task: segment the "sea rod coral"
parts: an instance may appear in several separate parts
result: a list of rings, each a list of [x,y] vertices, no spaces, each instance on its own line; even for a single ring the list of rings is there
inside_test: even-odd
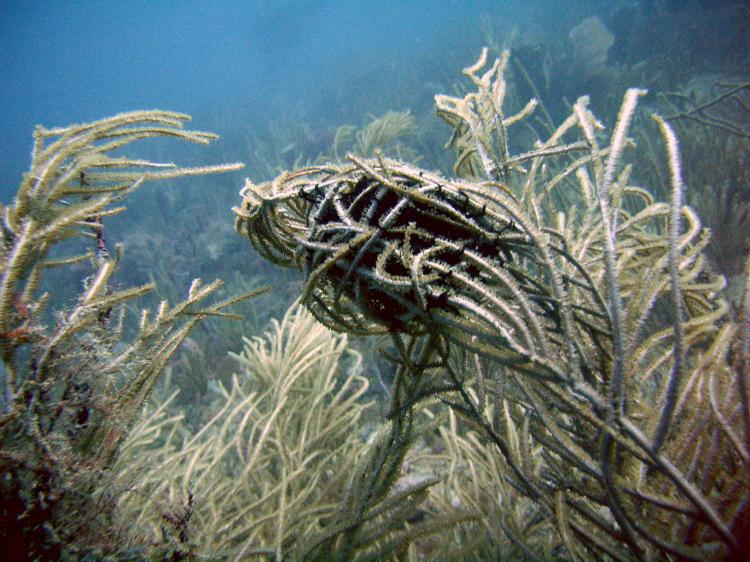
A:
[[[555,525],[569,556],[577,559],[740,558],[750,535],[750,416],[748,412],[749,290],[737,318],[720,295],[725,279],[712,273],[702,253],[709,239],[694,211],[685,204],[677,140],[667,122],[654,115],[662,136],[671,180],[670,202],[656,202],[647,190],[630,184],[631,166],[621,165],[621,157],[633,144],[628,135],[642,90],[627,90],[616,124],[608,139],[584,97],[577,99],[568,118],[550,135],[520,154],[510,153],[510,131],[535,111],[535,99],[514,115],[505,115],[507,53],[490,63],[485,49],[477,62],[463,71],[476,89],[463,97],[436,96],[437,113],[454,129],[449,145],[458,153],[453,178],[378,155],[286,172],[267,184],[244,183],[236,227],[268,261],[304,270],[307,279],[301,300],[322,323],[336,330],[359,334],[390,334],[401,356],[390,417],[397,420],[422,400],[438,398],[485,435],[503,461],[507,483],[537,504],[543,516]],[[517,429],[522,446],[512,446],[507,427]],[[531,461],[531,450],[541,450],[543,466]],[[466,358],[474,358],[475,370],[466,370]]]
[[[170,137],[207,145],[216,135],[182,129],[188,115],[161,111],[137,111],[90,123],[35,131],[31,167],[22,180],[13,203],[0,207],[0,354],[2,361],[0,376],[0,552],[9,559],[75,559],[113,555],[126,556],[121,532],[126,523],[118,520],[115,508],[120,489],[114,484],[113,465],[133,424],[140,417],[143,405],[174,351],[200,321],[213,316],[236,317],[224,311],[228,306],[250,297],[251,293],[208,304],[204,303],[220,286],[220,280],[207,284],[195,278],[183,302],[161,302],[156,310],[143,309],[132,336],[125,335],[125,306],[153,289],[153,284],[119,289],[112,280],[123,252],[119,244],[112,246],[105,235],[106,219],[123,211],[122,200],[147,181],[237,170],[241,163],[189,168],[110,154],[139,140],[156,137]],[[60,295],[61,283],[46,281],[62,268],[91,263],[90,275],[82,279],[83,290],[74,303],[67,306]]]

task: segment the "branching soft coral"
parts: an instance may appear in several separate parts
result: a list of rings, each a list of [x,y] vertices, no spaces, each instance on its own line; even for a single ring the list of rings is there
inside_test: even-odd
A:
[[[147,181],[236,170],[241,164],[186,168],[109,154],[139,140],[155,137],[170,137],[206,145],[217,136],[183,129],[187,115],[160,111],[143,111],[122,114],[96,122],[55,129],[36,128],[31,167],[23,179],[13,204],[3,207],[0,229],[0,356],[2,360],[0,430],[0,464],[4,476],[0,485],[0,551],[10,558],[49,558],[95,556],[122,552],[122,523],[113,516],[118,490],[112,483],[110,469],[130,428],[140,415],[144,402],[173,353],[194,327],[207,317],[229,316],[225,308],[252,295],[247,294],[206,305],[206,300],[222,283],[218,280],[206,285],[195,278],[184,301],[172,305],[164,300],[155,311],[143,309],[134,338],[123,336],[125,306],[152,289],[152,285],[115,289],[111,281],[119,263],[121,247],[109,245],[104,231],[107,218],[123,211],[122,200]],[[63,306],[59,295],[40,292],[40,283],[52,269],[88,261],[92,262],[92,274],[83,281],[83,290],[73,305]],[[84,254],[52,258],[70,250],[70,239],[91,243]],[[54,309],[55,323],[45,325],[44,309]]]
[[[508,131],[535,111],[533,99],[516,116],[503,114],[507,54],[488,66],[486,49],[475,64],[463,70],[477,89],[462,98],[436,96],[437,113],[454,129],[450,145],[458,154],[454,171],[470,180],[452,179],[378,156],[369,160],[350,155],[348,164],[319,166],[288,172],[265,184],[245,183],[236,226],[268,260],[305,271],[307,281],[301,300],[321,321],[336,329],[356,333],[390,333],[402,357],[390,416],[397,419],[424,399],[439,398],[480,431],[505,464],[507,482],[537,505],[541,514],[555,525],[570,557],[634,559],[676,556],[695,560],[718,554],[739,557],[746,545],[750,491],[747,478],[750,454],[746,358],[729,350],[747,348],[747,331],[731,320],[727,303],[719,296],[725,280],[712,274],[702,253],[708,241],[695,212],[684,204],[678,144],[668,123],[655,117],[665,143],[671,190],[670,203],[656,202],[647,190],[629,184],[631,167],[621,165],[622,154],[632,146],[628,133],[642,90],[628,90],[609,140],[583,97],[574,104],[572,113],[551,135],[520,154],[509,153]],[[525,447],[516,447],[502,420],[509,415]],[[543,467],[529,457],[531,449],[542,450]],[[465,366],[473,358],[476,376],[469,379]]]

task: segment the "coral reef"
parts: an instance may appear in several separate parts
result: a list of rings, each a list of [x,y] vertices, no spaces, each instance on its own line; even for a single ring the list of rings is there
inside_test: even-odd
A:
[[[747,116],[747,83],[719,84],[707,94],[666,96],[672,113],[651,119],[657,134],[648,135],[636,108],[645,90],[627,90],[611,134],[593,114],[587,97],[578,98],[559,127],[538,98],[505,112],[513,104],[507,52],[492,62],[486,49],[464,72],[471,85],[434,98],[437,114],[451,129],[452,175],[417,167],[420,128],[409,111],[384,113],[360,129],[346,125],[336,129],[280,125],[274,141],[253,155],[267,177],[285,165],[306,165],[261,184],[245,181],[235,226],[267,261],[303,272],[301,298],[263,338],[246,338],[242,352],[227,358],[239,372],[230,377],[216,356],[259,323],[206,328],[217,349],[201,348],[194,331],[206,318],[238,319],[225,310],[264,290],[238,277],[224,300],[220,282],[192,281],[184,298],[167,261],[143,265],[161,283],[160,302],[130,319],[136,300],[155,290],[155,284],[122,288],[116,277],[123,255],[109,218],[124,211],[121,202],[147,181],[236,170],[240,164],[188,168],[119,156],[133,141],[167,136],[206,145],[215,135],[183,130],[187,115],[157,111],[132,112],[88,124],[36,131],[31,165],[12,204],[2,207],[0,254],[0,469],[0,550],[12,558],[101,558],[410,559],[433,557],[617,559],[740,559],[750,546],[750,289],[742,232],[747,224],[744,174],[719,187],[721,208],[686,192],[674,125],[693,140],[716,128],[732,136],[703,147],[723,157],[722,165],[741,170],[747,151],[747,129],[733,115]],[[394,363],[385,422],[373,431],[365,430],[367,379],[347,336],[377,336],[379,360]],[[180,271],[200,253],[227,264],[241,254],[205,216],[180,237]],[[570,37],[598,40],[577,46],[571,76],[587,79],[603,73],[612,38],[596,20],[587,20]],[[168,244],[170,233],[130,239],[143,255]],[[731,304],[725,299],[726,283],[710,263],[745,287]],[[690,151],[685,169],[695,180],[704,158]],[[188,197],[170,202],[193,214],[201,208]],[[537,95],[532,76],[518,65],[527,88]],[[320,163],[328,146],[332,163]]]
[[[517,115],[504,115],[506,54],[489,65],[486,49],[475,64],[463,70],[476,89],[462,97],[436,96],[437,113],[454,129],[449,145],[458,152],[454,172],[469,179],[453,179],[378,155],[288,172],[265,184],[244,183],[236,226],[270,262],[303,269],[307,279],[301,300],[326,326],[354,334],[389,334],[400,356],[389,417],[394,426],[408,424],[415,405],[436,398],[453,409],[492,445],[504,470],[500,478],[537,507],[534,516],[554,525],[568,557],[625,559],[739,557],[748,548],[750,428],[747,358],[748,294],[736,319],[720,293],[726,281],[709,270],[702,252],[709,240],[695,212],[685,205],[677,140],[665,119],[654,116],[664,142],[671,191],[669,203],[656,202],[648,191],[630,184],[631,166],[620,163],[630,144],[629,130],[642,90],[628,89],[610,139],[581,96],[562,125],[521,154],[510,153],[509,128],[530,116],[538,103],[532,99]],[[532,525],[504,525],[512,541],[535,556]]]

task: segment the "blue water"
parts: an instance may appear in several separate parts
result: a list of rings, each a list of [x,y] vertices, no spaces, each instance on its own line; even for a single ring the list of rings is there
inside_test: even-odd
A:
[[[428,88],[444,79],[459,80],[460,68],[473,60],[481,47],[480,17],[493,17],[498,29],[542,36],[553,32],[563,34],[589,15],[598,14],[605,18],[618,3],[604,0],[501,1],[391,0],[385,1],[339,0],[173,1],[58,1],[2,0],[0,10],[0,199],[7,202],[29,162],[31,135],[34,125],[56,126],[91,120],[132,109],[163,108],[194,114],[197,128],[211,128],[215,120],[199,118],[209,114],[231,115],[231,123],[238,131],[217,131],[225,134],[258,128],[273,116],[294,111],[309,121],[330,122],[332,126],[390,109],[401,109],[419,101],[428,104],[434,92]],[[424,61],[454,60],[459,65],[432,76]],[[348,91],[370,100],[366,107],[347,107]],[[389,91],[389,82],[398,83],[398,93]]]

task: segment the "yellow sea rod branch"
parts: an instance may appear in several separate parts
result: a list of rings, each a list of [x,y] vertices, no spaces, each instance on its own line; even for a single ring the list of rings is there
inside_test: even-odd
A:
[[[669,270],[673,311],[675,318],[673,323],[674,329],[674,340],[673,352],[674,360],[658,425],[653,440],[654,451],[658,452],[667,436],[677,399],[677,395],[681,379],[682,371],[684,329],[684,315],[681,291],[679,286],[678,243],[682,205],[682,194],[683,188],[678,143],[673,131],[666,121],[658,115],[653,115],[654,119],[657,123],[666,144],[669,160],[669,169],[672,186],[672,195],[670,205],[669,250]]]
[[[611,141],[610,153],[603,171],[598,171],[595,178],[604,238],[604,262],[609,293],[609,311],[611,316],[613,341],[612,374],[609,382],[607,412],[607,421],[613,423],[616,416],[625,415],[624,379],[625,373],[624,369],[625,353],[623,328],[624,324],[620,287],[616,266],[616,243],[615,239],[617,216],[619,210],[616,203],[610,210],[610,192],[615,172],[627,139],[627,131],[639,96],[645,94],[644,90],[631,89],[626,92]],[[623,539],[633,554],[638,558],[642,556],[642,551],[634,534],[633,526],[621,501],[614,479],[613,472],[619,463],[616,444],[609,434],[605,433],[602,437],[600,460],[602,472],[602,479],[605,486],[609,506],[623,533]],[[589,114],[579,110],[579,117],[589,125],[583,128],[591,145],[592,154],[598,151],[593,141],[593,133],[591,129]]]
[[[615,238],[617,209],[610,210],[609,201],[609,192],[616,167],[627,139],[626,134],[636,106],[638,97],[645,94],[645,90],[629,89],[622,104],[611,143],[611,149],[603,176],[596,178],[598,197],[604,232],[606,277],[608,281],[610,308],[612,318],[613,340],[613,364],[609,392],[610,406],[620,415],[624,415],[624,395],[623,391],[624,371],[624,335],[621,328],[624,324],[623,313],[616,268],[616,255]]]
[[[736,376],[738,380],[738,384],[741,406],[745,429],[745,445],[747,453],[750,454],[750,258],[748,259],[745,266],[745,286],[742,298],[739,319],[739,348],[740,358],[738,364]]]
[[[24,223],[21,232],[17,234],[14,242],[14,246],[7,261],[3,264],[4,268],[2,280],[0,284],[0,332],[9,332],[8,318],[16,285],[22,273],[24,262],[29,256],[29,247],[32,241],[32,235],[36,226],[35,222],[32,218],[28,218]]]

